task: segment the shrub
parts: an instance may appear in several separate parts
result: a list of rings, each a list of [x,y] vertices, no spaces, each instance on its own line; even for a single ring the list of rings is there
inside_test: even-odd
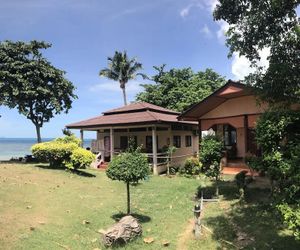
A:
[[[49,142],[40,143],[33,145],[31,149],[34,156],[36,158],[41,161],[45,162],[49,162],[51,167],[64,167],[63,163],[69,161],[71,155],[73,151],[74,150],[78,148],[78,145],[74,143],[64,143],[56,141],[53,141]]]
[[[300,172],[299,168],[300,162],[300,111],[281,110],[274,112],[267,112],[262,115],[258,121],[256,128],[256,139],[261,147],[263,154],[261,160],[260,170],[266,171],[271,180],[272,186],[272,194],[278,208],[282,216],[283,220],[294,233],[295,237],[299,240],[300,236],[300,209],[298,204],[300,203]]]
[[[54,141],[64,143],[74,143],[78,146],[82,145],[81,144],[81,140],[74,135],[75,134],[69,134],[71,135],[66,135],[66,136],[55,139]]]
[[[294,232],[294,235],[297,240],[300,240],[300,207],[299,205],[293,206],[295,207],[289,206],[290,205],[283,203],[285,204],[278,205],[277,207],[279,210],[283,218],[284,222],[288,227],[288,228]]]
[[[206,176],[215,178],[216,182],[216,196],[220,195],[219,194],[218,182],[221,172],[220,163],[222,156],[223,144],[221,140],[215,136],[211,135],[208,135],[202,139],[200,147],[200,159],[203,166],[202,165],[203,170],[206,175]]]
[[[184,175],[184,176],[188,177],[196,175],[199,175],[201,173],[201,169],[202,165],[197,158],[193,157],[189,157],[191,158],[187,158],[184,164],[179,170],[180,174]]]
[[[138,181],[144,179],[148,176],[149,172],[149,167],[147,157],[145,154],[140,153],[140,149],[134,150],[136,151],[122,153],[117,156],[115,156],[109,164],[106,174],[109,178],[113,180],[117,180],[125,182],[127,187],[127,213],[130,214],[130,184],[138,183]]]
[[[236,174],[235,178],[236,184],[238,188],[240,195],[240,199],[243,200],[244,200],[245,193],[247,185],[252,181],[252,177],[247,177],[247,175],[248,171],[244,170]]]
[[[65,166],[69,168],[70,169],[81,169],[88,168],[95,159],[95,155],[92,152],[82,148],[78,148],[74,150],[73,151],[70,157],[70,160],[65,162]]]

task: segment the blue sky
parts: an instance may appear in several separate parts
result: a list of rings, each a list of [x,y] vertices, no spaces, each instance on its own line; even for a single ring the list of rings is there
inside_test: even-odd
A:
[[[214,22],[212,16],[212,10],[216,0],[104,0],[0,0],[0,40],[43,40],[52,43],[52,47],[43,54],[57,67],[66,71],[66,77],[74,83],[79,99],[74,101],[73,107],[67,115],[58,115],[42,128],[42,137],[55,137],[61,135],[61,129],[67,124],[101,114],[103,111],[123,105],[122,94],[118,84],[98,76],[98,71],[107,65],[107,56],[112,56],[115,50],[127,50],[129,56],[136,56],[143,65],[143,72],[150,75],[154,72],[152,67],[156,65],[167,64],[167,68],[191,67],[195,70],[213,69],[228,79],[239,79],[248,71],[248,66],[244,59],[237,56],[230,60],[227,57],[228,49],[224,44],[224,38],[223,34],[227,24]],[[0,106],[0,137],[35,137],[35,130],[30,121],[18,114],[16,110],[9,110]],[[133,101],[136,93],[142,90],[139,84],[144,82],[141,78],[129,83],[127,89],[129,101]],[[93,137],[94,133],[87,136]]]

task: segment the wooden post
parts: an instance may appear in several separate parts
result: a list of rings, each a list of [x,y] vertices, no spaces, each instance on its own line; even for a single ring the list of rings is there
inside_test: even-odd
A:
[[[114,156],[114,132],[112,126],[110,129],[110,160],[112,160]]]
[[[247,154],[248,150],[248,115],[244,115],[244,135],[245,151],[245,155]]]
[[[157,162],[157,139],[156,128],[154,125],[152,128],[152,146],[153,162],[153,173],[154,175],[158,175]]]
[[[80,131],[81,147],[85,146],[84,145],[84,133],[82,129]]]

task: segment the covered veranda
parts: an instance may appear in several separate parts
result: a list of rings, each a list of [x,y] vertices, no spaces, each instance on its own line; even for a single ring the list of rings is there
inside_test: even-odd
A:
[[[186,158],[198,154],[198,148],[197,123],[193,122],[184,122],[176,120],[179,113],[166,109],[148,103],[138,102],[116,109],[104,112],[103,115],[65,126],[70,129],[79,129],[82,142],[84,139],[84,131],[95,131],[96,135],[96,139],[92,140],[91,150],[95,153],[101,153],[105,162],[109,162],[115,155],[126,150],[130,140],[137,146],[142,147],[142,152],[148,154],[149,162],[153,168],[153,173],[158,174],[166,170],[166,158],[167,160],[166,149],[170,146],[175,146],[177,149],[172,158],[172,165],[180,165]]]

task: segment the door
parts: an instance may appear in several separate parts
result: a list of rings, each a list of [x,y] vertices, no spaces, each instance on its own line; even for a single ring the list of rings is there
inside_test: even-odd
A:
[[[248,136],[247,141],[247,148],[250,153],[255,155],[257,156],[261,156],[261,151],[258,146],[256,140],[255,135],[255,131],[256,130],[248,128],[250,129],[248,129],[247,138]]]
[[[111,145],[110,140],[110,136],[104,136],[104,157],[110,157],[110,143]]]

